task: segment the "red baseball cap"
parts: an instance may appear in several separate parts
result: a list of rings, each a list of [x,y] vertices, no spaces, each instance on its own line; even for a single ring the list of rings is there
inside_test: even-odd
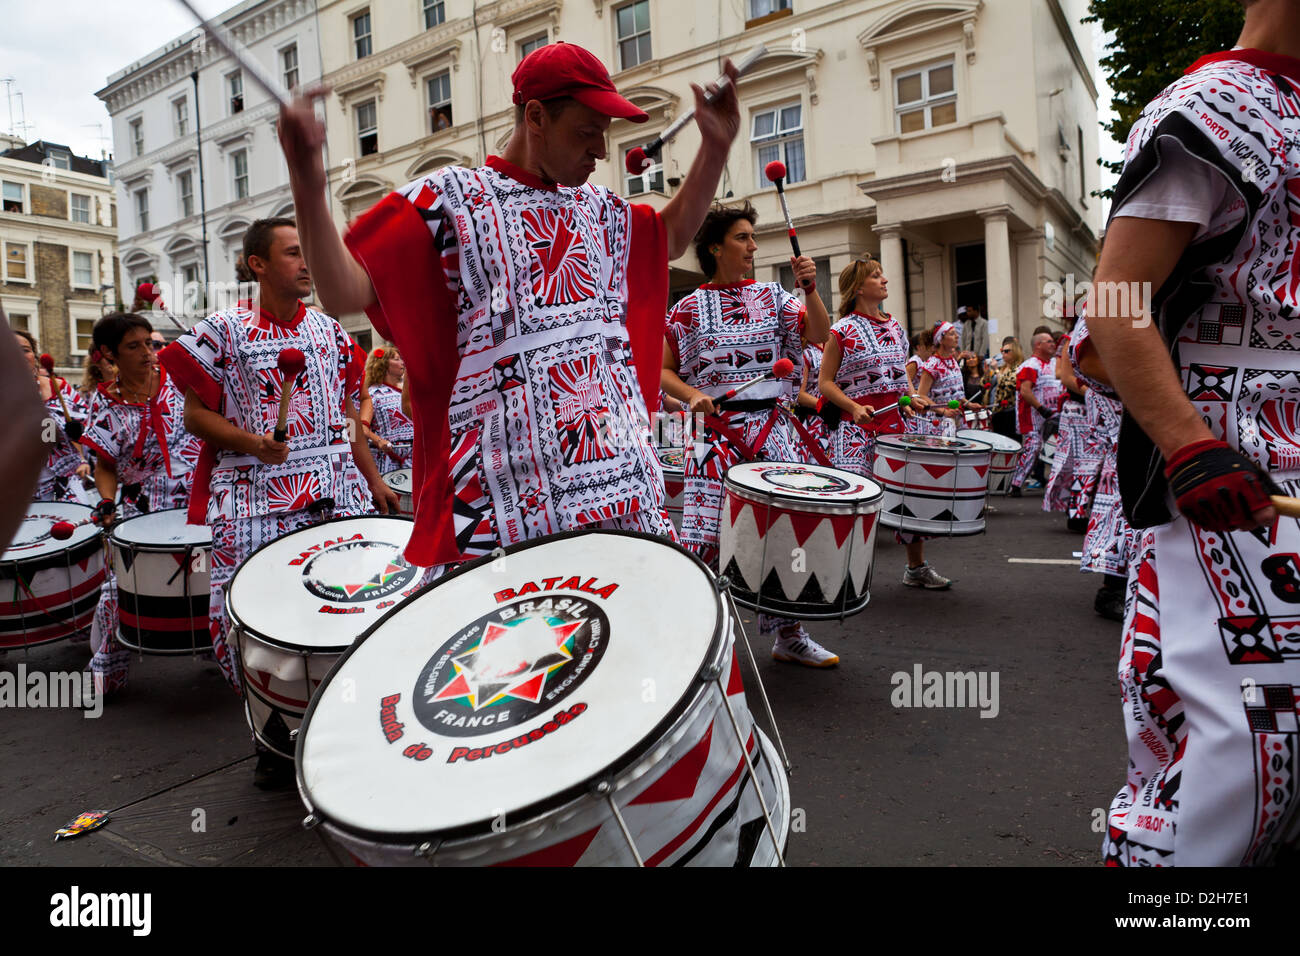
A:
[[[648,115],[618,93],[605,67],[592,53],[575,44],[559,41],[536,49],[521,61],[512,76],[514,90],[513,103],[523,105],[532,100],[544,101],[561,97],[570,97],[607,116],[627,119],[639,123],[647,121]]]

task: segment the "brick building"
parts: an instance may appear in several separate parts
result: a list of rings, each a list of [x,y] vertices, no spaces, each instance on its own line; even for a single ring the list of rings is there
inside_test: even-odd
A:
[[[76,381],[90,347],[92,325],[102,314],[117,307],[122,297],[116,282],[116,208],[107,162],[73,155],[67,147],[39,141],[28,145],[11,137],[0,137],[0,298],[11,325],[32,332],[43,351],[53,355],[57,367]]]

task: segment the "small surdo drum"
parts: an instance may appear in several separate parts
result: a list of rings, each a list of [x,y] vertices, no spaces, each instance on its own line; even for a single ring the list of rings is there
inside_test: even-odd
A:
[[[377,622],[346,652],[313,699],[302,726],[296,757],[299,788],[312,822],[360,863],[385,865],[771,865],[787,837],[790,808],[786,774],[748,709],[732,640],[733,618],[711,571],[690,553],[659,537],[623,532],[575,531],[515,545],[451,572]]]
[[[225,592],[230,627],[229,643],[237,649],[243,668],[246,716],[256,737],[271,750],[291,759],[295,748],[290,734],[297,729],[314,691],[338,657],[366,628],[418,587],[424,569],[408,563],[403,556],[414,522],[391,515],[329,520],[291,533],[258,548],[237,570]]]
[[[831,619],[858,613],[869,603],[877,515],[885,495],[877,482],[848,472],[814,464],[774,462],[747,462],[730,467],[724,479],[725,497],[721,524],[719,565],[738,603],[771,614],[799,619]]]
[[[684,507],[685,465],[685,449],[678,447],[659,447],[657,453],[664,477],[666,496],[665,507],[675,527],[680,531]]]
[[[56,641],[91,626],[106,572],[101,528],[89,523],[77,527],[69,539],[54,539],[50,529],[58,522],[78,523],[90,518],[93,509],[79,504],[37,501],[31,503],[13,540],[0,558],[0,649],[31,646]]]
[[[1021,443],[995,432],[976,429],[968,429],[957,432],[958,438],[985,443],[993,448],[988,476],[988,493],[1005,495],[1009,493],[1016,462],[1022,450]]]
[[[954,536],[980,533],[985,530],[985,508],[992,448],[983,438],[979,441],[930,435],[909,434],[877,437],[873,474],[885,491],[880,520],[882,524],[907,532],[940,536]]]
[[[205,525],[189,525],[185,508],[142,514],[116,524],[109,536],[113,570],[117,581],[119,612],[118,640],[126,647],[144,653],[164,655],[190,653],[212,648],[209,627],[211,530]]]
[[[399,501],[399,513],[405,516],[414,517],[413,490],[413,474],[411,468],[402,468],[388,472],[381,476],[384,483],[398,495]]]

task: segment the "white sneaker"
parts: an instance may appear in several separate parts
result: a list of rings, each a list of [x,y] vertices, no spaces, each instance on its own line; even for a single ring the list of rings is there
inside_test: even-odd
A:
[[[903,582],[906,586],[938,590],[947,589],[953,584],[952,580],[941,576],[927,561],[916,568],[905,567]]]
[[[801,626],[791,635],[779,634],[774,644],[772,652],[773,659],[779,662],[796,663],[812,667],[824,668],[836,666],[839,662],[839,658],[814,641]]]

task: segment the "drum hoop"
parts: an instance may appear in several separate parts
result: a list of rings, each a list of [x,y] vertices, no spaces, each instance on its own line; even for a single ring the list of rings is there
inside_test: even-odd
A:
[[[437,841],[441,843],[489,834],[495,817],[453,828],[403,832],[375,831],[336,819],[323,811],[313,803],[304,773],[303,751],[309,728],[319,701],[325,697],[324,691],[355,651],[374,635],[378,628],[408,604],[463,574],[492,563],[503,553],[507,556],[558,541],[586,536],[618,536],[644,539],[672,549],[689,558],[714,586],[713,593],[716,609],[713,635],[694,679],[696,692],[686,692],[647,734],[596,773],[536,802],[511,811],[521,827],[535,825],[541,819],[590,793],[594,782],[619,776],[651,752],[655,743],[665,738],[691,709],[715,676],[705,676],[709,666],[719,659],[721,646],[726,643],[721,624],[731,619],[725,612],[714,574],[696,555],[664,537],[642,532],[582,528],[517,543],[463,564],[388,610],[345,649],[324,677],[310,700],[297,734],[294,758],[296,780],[300,798],[309,812],[341,832],[386,846]]]
[[[172,554],[185,551],[195,551],[211,547],[210,528],[208,542],[189,542],[167,545],[154,542],[140,542],[124,540],[117,535],[120,529],[131,522],[144,518],[171,512],[186,513],[186,509],[177,508],[141,514],[114,524],[112,531],[108,535],[109,544],[116,548],[128,549],[138,553],[161,553]]]
[[[0,561],[0,577],[10,576],[6,572],[16,572],[20,569],[32,573],[64,566],[70,561],[78,563],[92,556],[102,548],[104,535],[101,529],[88,540],[41,555]]]
[[[302,528],[264,543],[248,555],[234,571],[224,589],[225,595],[224,602],[228,620],[242,629],[257,636],[273,646],[289,649],[303,649],[301,645],[286,645],[248,625],[235,612],[231,604],[231,598],[238,575],[251,560],[263,550],[282,541],[291,535],[339,522],[378,519],[404,521],[413,524],[414,520],[408,515],[367,515],[334,517]],[[311,648],[312,652],[330,653],[335,651],[325,647]]]
[[[841,508],[848,512],[854,512],[863,505],[883,499],[883,489],[878,481],[848,472],[843,473],[875,486],[878,490],[877,494],[862,498],[829,500],[803,497],[775,486],[770,492],[766,489],[758,489],[740,484],[730,478],[730,473],[733,469],[753,464],[784,464],[808,467],[804,462],[770,462],[765,460],[761,462],[744,462],[729,467],[723,481],[725,491],[735,491],[740,498],[748,495],[757,496],[769,499],[799,503],[809,503]],[[838,471],[843,469],[832,469]]]

